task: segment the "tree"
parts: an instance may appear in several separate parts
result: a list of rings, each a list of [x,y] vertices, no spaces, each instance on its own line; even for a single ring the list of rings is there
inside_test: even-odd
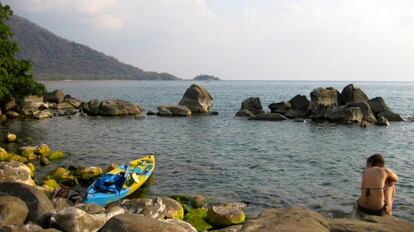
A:
[[[28,95],[42,95],[47,91],[44,85],[35,81],[33,77],[30,61],[25,60],[16,60],[16,54],[19,50],[17,43],[13,39],[13,34],[6,22],[13,14],[13,13],[9,6],[0,3],[0,105],[3,105],[10,97],[14,97],[19,100]]]

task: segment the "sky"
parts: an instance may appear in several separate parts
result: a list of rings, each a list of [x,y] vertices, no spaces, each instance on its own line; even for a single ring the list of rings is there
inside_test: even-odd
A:
[[[62,37],[83,44],[112,56],[125,63],[131,64],[148,71],[167,72],[186,80],[200,74],[207,74],[217,76],[224,80],[332,80],[363,81],[414,81],[414,1],[410,0],[161,0],[0,0],[2,3],[9,4],[17,15],[22,16]]]

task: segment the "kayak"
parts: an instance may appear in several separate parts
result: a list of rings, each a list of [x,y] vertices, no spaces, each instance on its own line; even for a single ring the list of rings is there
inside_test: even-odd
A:
[[[155,167],[155,155],[149,155],[122,165],[107,173],[100,177],[89,186],[87,190],[86,197],[84,202],[88,204],[96,204],[104,207],[105,206],[111,203],[122,199],[131,194],[143,185],[149,178],[153,172]]]

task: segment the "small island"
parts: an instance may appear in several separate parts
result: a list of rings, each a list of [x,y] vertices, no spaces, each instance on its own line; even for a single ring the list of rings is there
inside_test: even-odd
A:
[[[216,77],[212,75],[202,74],[201,74],[197,76],[192,80],[197,81],[220,81],[220,78]]]

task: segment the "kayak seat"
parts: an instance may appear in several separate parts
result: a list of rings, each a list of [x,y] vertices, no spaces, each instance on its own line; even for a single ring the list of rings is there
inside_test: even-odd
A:
[[[107,174],[102,176],[97,180],[95,185],[94,188],[96,192],[108,192],[115,193],[119,192],[122,188],[124,181],[125,183],[125,178],[123,175],[111,174]]]

